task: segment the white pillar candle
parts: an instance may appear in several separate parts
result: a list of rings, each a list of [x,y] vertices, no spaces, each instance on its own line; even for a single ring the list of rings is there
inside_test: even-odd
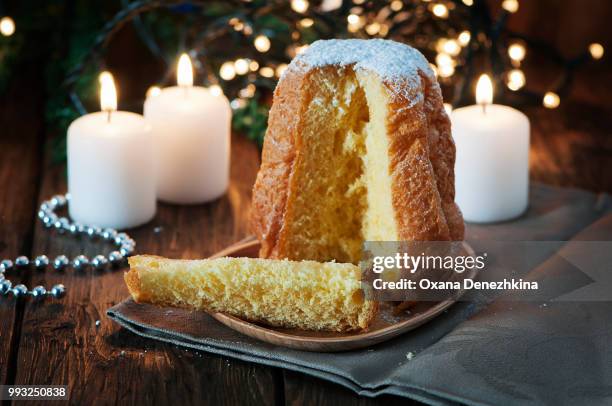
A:
[[[529,173],[529,150],[530,126],[528,118],[522,112],[507,106],[492,104],[492,85],[487,75],[482,75],[477,86],[477,105],[456,109],[451,113],[452,131],[457,150],[455,171],[456,187],[456,201],[462,212],[465,220],[469,222],[486,223],[508,220],[519,216],[526,210],[528,203]]]
[[[155,146],[155,157],[157,168],[157,197],[162,201],[181,204],[194,204],[206,202],[218,198],[226,192],[229,182],[231,109],[227,98],[220,92],[214,92],[207,88],[192,86],[193,76],[191,64],[187,55],[183,55],[179,61],[178,74],[178,86],[163,89],[159,94],[147,98],[144,107],[145,118],[151,124]]]
[[[150,128],[142,116],[135,113],[116,111],[116,93],[112,77],[108,74],[101,76],[101,102],[103,111],[83,116],[74,121],[68,129],[67,153],[68,157],[68,187],[71,198],[69,205],[69,213],[73,220],[84,224],[121,229],[131,228],[148,222],[155,215],[156,203],[153,150]]]

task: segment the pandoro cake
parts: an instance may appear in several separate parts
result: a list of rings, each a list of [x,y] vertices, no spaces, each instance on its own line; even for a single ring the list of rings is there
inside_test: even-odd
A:
[[[316,260],[358,263],[363,241],[430,241],[463,240],[464,224],[460,211],[454,202],[454,172],[455,148],[451,136],[450,123],[444,109],[439,85],[426,59],[414,48],[392,41],[379,39],[365,40],[316,40],[305,52],[294,59],[282,75],[275,91],[263,148],[262,162],[253,191],[252,219],[253,229],[261,243],[260,257]]]

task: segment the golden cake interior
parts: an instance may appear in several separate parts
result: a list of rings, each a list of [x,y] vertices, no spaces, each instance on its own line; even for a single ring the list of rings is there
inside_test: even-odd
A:
[[[295,216],[284,225],[290,228],[288,235],[293,236],[286,243],[288,252],[292,252],[292,257],[355,263],[359,262],[363,240],[396,241],[398,235],[391,199],[391,179],[389,175],[388,141],[386,132],[387,96],[384,85],[376,73],[363,70],[354,71],[351,66],[339,68],[329,66],[311,70],[308,79],[310,90],[304,119],[302,137],[298,138],[298,154],[291,183],[301,191],[287,211],[287,216]]]
[[[317,330],[345,331],[365,328],[374,316],[376,308],[375,303],[366,301],[360,283],[360,268],[352,264],[326,263],[248,258],[224,258],[200,260],[175,260],[152,256],[134,256],[129,259],[130,271],[124,275],[131,294],[136,302],[151,302],[155,304],[224,312],[252,321],[264,321],[272,325]]]

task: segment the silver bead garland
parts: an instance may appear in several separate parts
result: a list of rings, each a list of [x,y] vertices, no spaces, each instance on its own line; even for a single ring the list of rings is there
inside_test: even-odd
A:
[[[62,271],[70,267],[77,271],[82,271],[90,266],[94,269],[100,271],[109,267],[115,267],[121,264],[125,258],[133,254],[135,250],[136,242],[128,235],[111,228],[102,229],[95,226],[89,226],[74,222],[65,217],[60,217],[54,212],[67,205],[70,199],[69,193],[65,195],[57,195],[42,203],[38,212],[38,217],[46,228],[55,230],[60,233],[68,232],[73,235],[84,235],[92,239],[100,239],[108,241],[116,245],[118,249],[106,255],[96,255],[91,261],[84,255],[79,255],[70,260],[66,255],[60,255],[51,260],[45,255],[39,255],[32,261],[26,256],[18,256],[14,262],[9,259],[0,260],[0,295],[7,295],[11,294],[16,298],[28,296],[38,299],[50,296],[57,298],[62,297],[65,292],[64,284],[56,284],[50,290],[42,286],[37,286],[30,290],[23,284],[13,286],[11,281],[7,279],[5,273],[14,269],[24,270],[32,266],[39,271],[45,271],[50,265],[57,271]]]

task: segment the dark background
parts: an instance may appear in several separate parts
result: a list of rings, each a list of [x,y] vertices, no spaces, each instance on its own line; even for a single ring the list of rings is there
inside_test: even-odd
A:
[[[531,171],[532,179],[556,185],[581,187],[595,191],[612,191],[612,178],[610,174],[611,131],[612,45],[612,3],[606,0],[521,0],[519,11],[509,17],[508,27],[512,30],[541,40],[554,46],[567,58],[581,53],[593,42],[603,43],[606,53],[601,61],[588,62],[577,69],[569,96],[562,98],[560,107],[554,111],[539,107],[522,107],[530,117],[533,128],[532,140]],[[70,57],[69,44],[91,41],[91,38],[74,38],[75,33],[84,32],[83,24],[98,24],[111,18],[120,7],[120,2],[88,1],[68,1],[52,6],[53,21],[46,20],[44,14],[54,2],[26,1],[3,3],[4,12],[18,18],[23,15],[35,15],[28,24],[33,25],[24,47],[38,52],[29,52],[28,57],[21,61],[0,100],[2,109],[6,111],[19,102],[27,104],[30,112],[18,111],[29,116],[29,121],[36,121],[35,106],[43,106],[59,98],[61,104],[65,98],[57,89],[49,86],[49,76],[63,56]],[[128,25],[112,38],[105,59],[107,66],[115,75],[120,87],[120,108],[137,111],[141,109],[143,96],[149,86],[158,80],[165,70],[140,42],[132,26]],[[527,76],[527,89],[541,93],[545,92],[560,73],[560,69],[546,58],[530,49],[522,66]],[[39,143],[43,144],[50,137],[64,137],[49,125],[39,132]],[[82,8],[94,13],[90,20],[77,21],[72,17]],[[491,9],[499,8],[500,1],[489,1]],[[62,143],[51,143],[57,147],[62,148]]]

